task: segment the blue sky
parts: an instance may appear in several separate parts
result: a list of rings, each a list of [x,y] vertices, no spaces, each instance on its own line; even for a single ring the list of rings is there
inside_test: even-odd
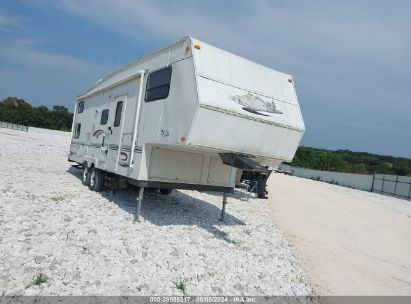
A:
[[[113,70],[148,52],[167,45],[189,34],[197,38],[267,66],[293,75],[307,130],[303,140],[303,145],[332,149],[346,149],[407,157],[411,157],[411,17],[411,1],[315,1],[156,1],[112,0],[43,0],[33,1],[12,0],[0,2],[0,97],[17,96],[35,105],[63,104],[72,110],[76,95]]]

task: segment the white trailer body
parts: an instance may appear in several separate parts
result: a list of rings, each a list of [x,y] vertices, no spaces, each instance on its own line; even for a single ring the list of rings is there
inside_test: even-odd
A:
[[[248,159],[262,167],[277,167],[282,161],[291,161],[300,142],[305,128],[291,76],[268,68],[222,50],[190,37],[186,37],[170,46],[140,58],[100,81],[77,98],[73,124],[69,160],[90,167],[94,167],[117,176],[126,178],[130,183],[143,187],[230,191],[234,188],[236,174],[235,161],[223,163],[224,155]]]

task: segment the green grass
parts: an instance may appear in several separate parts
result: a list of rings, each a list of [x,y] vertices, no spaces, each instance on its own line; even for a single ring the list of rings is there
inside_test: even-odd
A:
[[[184,282],[183,281],[179,281],[179,282],[175,284],[176,288],[182,291],[185,296],[186,293],[186,286]]]
[[[37,273],[39,274],[35,275],[30,283],[26,288],[28,288],[32,286],[40,286],[48,281],[50,279],[46,275],[42,273]]]

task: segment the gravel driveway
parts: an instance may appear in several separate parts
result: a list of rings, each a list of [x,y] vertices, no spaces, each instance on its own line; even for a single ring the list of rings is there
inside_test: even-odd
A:
[[[311,291],[292,248],[277,227],[271,222],[266,201],[248,198],[243,192],[237,192],[228,199],[226,223],[218,222],[221,205],[221,194],[203,193],[192,191],[174,191],[169,197],[147,192],[143,201],[141,223],[134,223],[137,191],[132,188],[126,191],[94,193],[82,185],[80,179],[81,171],[71,167],[67,160],[67,155],[70,137],[68,133],[32,129],[28,133],[0,128],[0,294],[9,295],[178,295],[186,294],[209,295],[307,295]]]

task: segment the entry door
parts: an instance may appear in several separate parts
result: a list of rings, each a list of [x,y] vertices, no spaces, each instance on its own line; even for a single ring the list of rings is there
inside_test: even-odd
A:
[[[120,96],[115,98],[114,103],[114,114],[110,120],[110,125],[108,128],[109,135],[108,142],[108,149],[106,167],[107,171],[116,172],[117,168],[117,162],[119,158],[119,147],[122,140],[123,135],[124,131],[124,123],[127,104],[127,96]]]

